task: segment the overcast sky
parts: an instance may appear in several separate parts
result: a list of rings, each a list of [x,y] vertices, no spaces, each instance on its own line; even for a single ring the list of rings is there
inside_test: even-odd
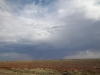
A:
[[[100,0],[0,0],[0,60],[24,60],[43,59],[83,59],[100,58]]]

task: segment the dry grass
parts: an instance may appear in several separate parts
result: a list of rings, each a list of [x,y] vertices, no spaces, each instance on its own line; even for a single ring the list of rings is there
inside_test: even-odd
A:
[[[8,70],[6,69],[0,69],[0,75],[100,75],[99,73],[89,72],[80,70],[79,72],[79,70],[69,71],[59,71],[51,69],[47,69],[39,68],[34,69],[22,68],[24,69],[18,68],[13,68]]]
[[[41,68],[32,69],[22,68],[24,69],[17,68],[13,68],[8,70],[6,69],[0,69],[0,75],[63,75],[58,71],[50,69],[45,69],[45,70]]]

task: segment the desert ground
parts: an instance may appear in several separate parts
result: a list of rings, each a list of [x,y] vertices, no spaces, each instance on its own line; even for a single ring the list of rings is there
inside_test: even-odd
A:
[[[19,61],[0,61],[0,75],[100,75],[100,59],[72,59],[74,60],[70,59],[68,60],[25,60],[21,61],[23,60]]]

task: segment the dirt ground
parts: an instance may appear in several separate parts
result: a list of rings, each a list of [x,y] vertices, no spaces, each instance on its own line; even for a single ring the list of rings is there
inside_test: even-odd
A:
[[[1,61],[0,64],[0,75],[100,75],[100,60],[98,59],[92,59],[90,60],[38,60],[22,61]]]

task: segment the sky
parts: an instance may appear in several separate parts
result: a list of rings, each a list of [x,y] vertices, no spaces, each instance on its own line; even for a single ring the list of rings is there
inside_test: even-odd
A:
[[[0,60],[40,60],[65,59],[93,59],[100,58],[100,0],[0,0]]]

